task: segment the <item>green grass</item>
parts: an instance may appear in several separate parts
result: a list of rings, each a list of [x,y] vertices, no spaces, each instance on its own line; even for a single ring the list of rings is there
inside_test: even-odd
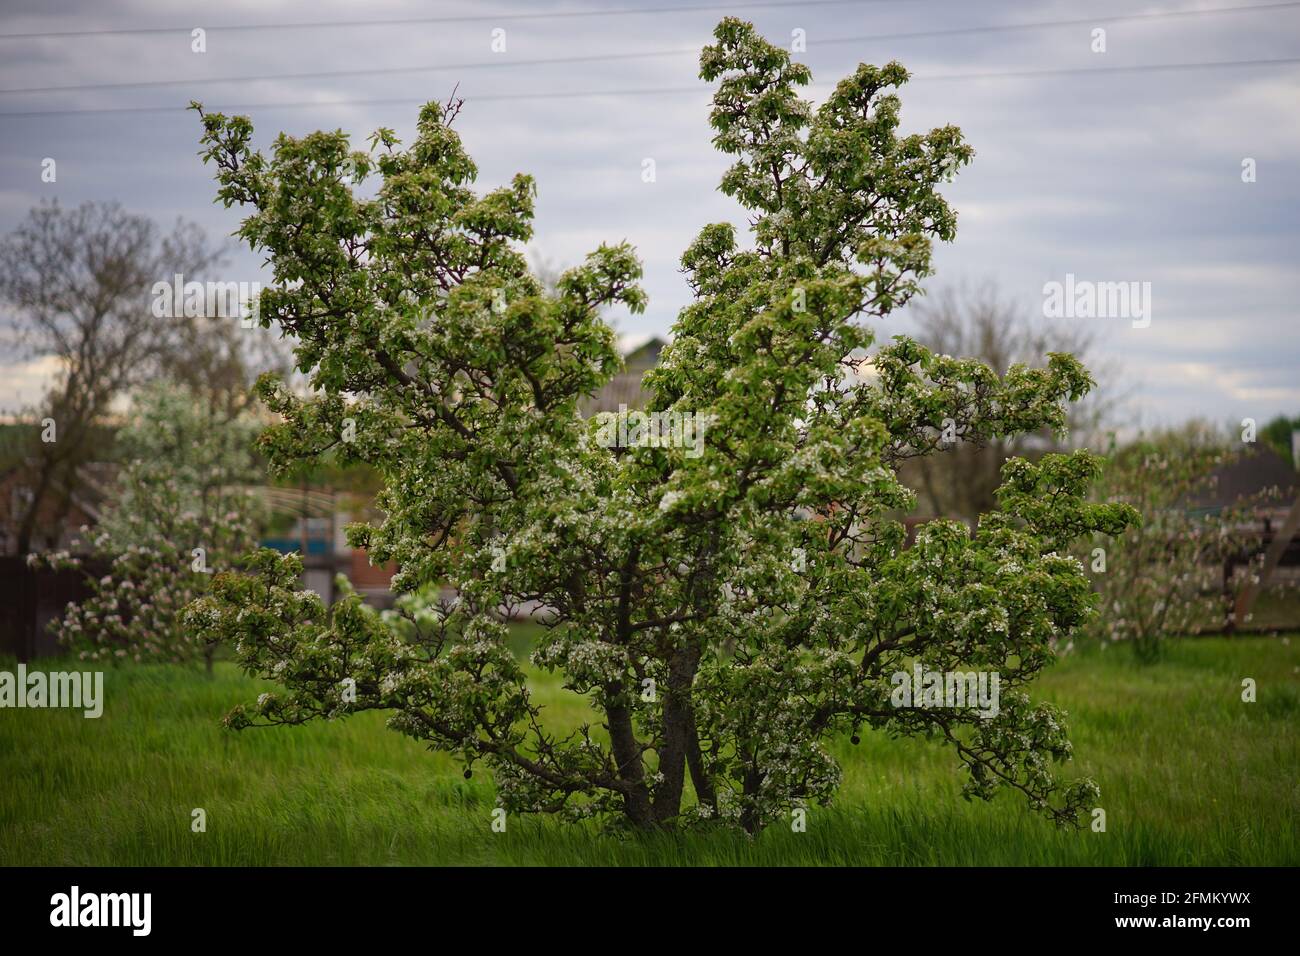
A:
[[[105,674],[105,716],[92,721],[65,710],[0,710],[0,863],[50,865],[303,865],[360,864],[941,865],[1295,865],[1300,859],[1300,640],[1213,638],[1179,642],[1159,665],[1139,668],[1124,647],[1067,656],[1039,682],[1035,694],[1067,709],[1076,755],[1071,773],[1091,775],[1102,787],[1108,832],[1063,832],[1029,813],[1016,793],[1004,793],[990,804],[963,802],[953,755],[937,743],[898,741],[865,732],[860,746],[837,742],[846,780],[833,808],[813,808],[806,834],[775,826],[755,840],[722,831],[631,838],[535,818],[512,819],[505,834],[491,832],[493,789],[485,773],[466,780],[458,763],[386,729],[382,713],[302,727],[226,732],[218,722],[232,704],[254,698],[263,686],[222,663],[213,678],[178,668],[126,668]],[[556,681],[538,678],[538,698],[558,703],[550,718],[565,724],[581,720],[581,705],[562,700]],[[1243,677],[1258,681],[1258,703],[1240,702]],[[191,809],[207,810],[207,833],[190,832]]]

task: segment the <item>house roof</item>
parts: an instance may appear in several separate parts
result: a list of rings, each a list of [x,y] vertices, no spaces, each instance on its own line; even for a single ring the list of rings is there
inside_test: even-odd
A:
[[[1288,505],[1295,500],[1300,489],[1300,476],[1288,461],[1268,446],[1257,446],[1212,471],[1213,485],[1188,501],[1188,508],[1195,510],[1219,510],[1242,500],[1276,488],[1279,495],[1276,503]]]
[[[617,411],[620,405],[631,407],[642,407],[650,397],[649,393],[642,389],[641,383],[643,375],[658,364],[660,354],[666,343],[663,339],[652,337],[624,355],[624,369],[602,387],[596,394],[591,396],[582,404],[583,414],[588,415],[609,411]]]

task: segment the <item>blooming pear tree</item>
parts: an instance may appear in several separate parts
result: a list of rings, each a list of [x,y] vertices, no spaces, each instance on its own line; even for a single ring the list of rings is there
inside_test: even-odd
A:
[[[203,659],[210,671],[215,647],[181,622],[184,608],[206,591],[215,571],[233,566],[236,559],[257,543],[258,502],[239,486],[254,476],[254,442],[260,426],[251,415],[227,416],[187,388],[162,381],[142,389],[134,398],[129,423],[116,438],[126,460],[110,497],[111,504],[94,530],[84,529],[86,556],[64,552],[30,557],[32,563],[83,570],[92,593],[87,599],[68,605],[65,615],[50,624],[61,643],[84,660],[186,663]],[[108,572],[98,577],[88,569],[108,564]]]
[[[1060,714],[1023,691],[1090,611],[1090,582],[1067,548],[1078,536],[1123,530],[1130,509],[1087,499],[1099,462],[1087,453],[1007,462],[997,508],[974,529],[946,520],[927,524],[910,547],[900,518],[915,502],[897,471],[909,457],[942,453],[950,437],[973,442],[1065,424],[1065,406],[1089,390],[1091,378],[1069,354],[999,376],[980,362],[935,355],[902,336],[878,346],[869,327],[911,298],[930,271],[932,243],[953,238],[956,218],[938,190],[973,154],[951,125],[918,136],[898,132],[903,66],[861,66],[815,108],[797,94],[811,74],[741,20],[724,19],[701,56],[701,77],[717,84],[711,117],[716,147],[735,158],[720,187],[750,214],[749,244],[726,222],[705,226],[682,258],[694,294],[647,385],[659,420],[709,423],[699,446],[639,427],[615,430],[578,414],[578,403],[618,370],[614,335],[598,313],[614,303],[641,310],[640,267],[628,245],[602,246],[545,291],[517,248],[531,236],[534,186],[526,175],[481,196],[470,189],[476,170],[452,127],[459,104],[425,105],[409,148],[383,129],[359,152],[340,131],[277,139],[269,156],[253,149],[248,119],[201,112],[206,160],[215,165],[221,201],[251,208],[240,233],[275,269],[259,314],[292,334],[315,393],[302,400],[268,379],[261,393],[283,420],[262,439],[276,468],[328,452],[373,466],[385,479],[379,524],[349,528],[352,543],[401,568],[392,583],[403,592],[446,579],[459,599],[394,622],[350,597],[330,608],[298,586],[298,559],[259,552],[245,574],[221,574],[191,617],[203,635],[233,642],[243,666],[280,686],[226,718],[231,726],[295,724],[375,709],[389,711],[391,728],[493,771],[505,810],[614,818],[643,829],[714,820],[752,832],[833,796],[841,775],[828,743],[865,730],[944,741],[968,773],[967,796],[987,798],[1008,787],[1061,823],[1073,822],[1098,799],[1091,781],[1058,781],[1051,764],[1071,754]],[[572,730],[550,725],[507,641],[501,610],[526,601],[546,607],[548,631],[531,655],[532,666],[557,673],[595,716]],[[962,706],[896,705],[897,675],[918,664],[935,671],[996,670],[1003,691],[996,718]]]

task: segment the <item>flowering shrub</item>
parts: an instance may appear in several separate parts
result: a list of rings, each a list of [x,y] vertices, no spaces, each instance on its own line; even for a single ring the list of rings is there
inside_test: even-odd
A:
[[[640,265],[627,245],[603,246],[545,291],[517,247],[531,236],[534,185],[526,175],[480,197],[469,188],[476,170],[452,127],[458,106],[425,105],[409,149],[380,129],[369,152],[353,151],[342,132],[279,137],[270,156],[253,150],[248,119],[203,113],[205,157],[216,166],[220,198],[252,207],[240,233],[275,269],[260,312],[292,335],[316,395],[304,401],[268,379],[261,394],[283,420],[262,439],[276,468],[331,450],[383,475],[382,523],[348,531],[377,561],[397,561],[394,588],[408,592],[445,579],[459,592],[457,602],[392,621],[349,596],[331,608],[298,586],[299,560],[261,552],[248,575],[220,574],[192,620],[212,640],[231,640],[245,668],[281,686],[228,716],[229,725],[291,724],[382,708],[394,730],[493,770],[505,811],[600,815],[649,829],[709,818],[752,832],[833,795],[841,775],[827,741],[866,728],[945,741],[968,771],[967,796],[985,798],[1008,787],[1063,824],[1096,804],[1094,783],[1058,781],[1050,765],[1071,755],[1060,713],[1023,692],[1089,610],[1090,582],[1067,548],[1079,536],[1122,531],[1133,511],[1086,498],[1099,461],[1085,453],[1006,463],[997,509],[974,530],[947,520],[927,524],[910,549],[900,520],[915,498],[897,477],[902,461],[940,451],[946,424],[968,441],[1065,425],[1065,406],[1091,388],[1089,374],[1068,354],[1000,376],[980,362],[935,355],[904,337],[877,348],[868,326],[911,298],[930,269],[932,241],[952,239],[956,218],[937,190],[973,155],[955,127],[899,135],[901,65],[861,66],[816,109],[795,94],[811,75],[740,20],[723,20],[701,58],[701,76],[718,84],[712,115],[716,146],[735,158],[720,187],[750,211],[753,245],[743,248],[732,224],[706,225],[682,259],[695,295],[647,382],[653,411],[708,420],[701,447],[603,442],[577,405],[618,370],[614,336],[599,310],[617,302],[641,310]],[[531,657],[600,715],[565,734],[546,725],[498,610],[528,600],[548,608],[550,629]],[[967,668],[1000,675],[997,716],[969,708],[894,706],[890,676],[918,661],[928,670]],[[870,353],[875,375],[855,376]]]
[[[1100,595],[1099,611],[1084,633],[1102,642],[1129,642],[1140,661],[1151,662],[1160,658],[1169,638],[1221,629],[1231,624],[1236,591],[1223,583],[1225,561],[1238,556],[1248,575],[1258,575],[1262,524],[1258,511],[1268,496],[1256,496],[1234,502],[1219,510],[1197,506],[1215,490],[1215,471],[1234,457],[1222,445],[1193,434],[1171,434],[1137,441],[1113,455],[1098,490],[1101,496],[1130,504],[1141,516],[1140,526],[1107,543],[1093,542],[1097,549],[1083,559],[1091,562],[1094,582]]]
[[[61,643],[88,661],[180,662],[204,659],[210,667],[213,647],[180,620],[185,606],[207,591],[214,571],[229,567],[257,541],[258,502],[234,484],[253,476],[253,442],[258,426],[252,418],[219,419],[200,398],[177,386],[163,384],[144,389],[134,400],[131,421],[117,437],[125,458],[105,513],[94,532],[83,528],[85,556],[61,552],[28,559],[55,568],[82,568],[84,556],[92,566],[110,562],[110,572],[99,578],[86,574],[92,594],[80,604],[69,604],[64,616],[50,624]]]

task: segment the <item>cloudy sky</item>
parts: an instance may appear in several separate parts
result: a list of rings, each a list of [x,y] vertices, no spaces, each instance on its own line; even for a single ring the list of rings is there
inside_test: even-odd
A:
[[[1006,297],[1040,321],[1094,323],[1119,370],[1127,421],[1149,425],[1200,415],[1222,422],[1300,412],[1300,4],[1267,0],[1082,0],[1047,2],[920,0],[712,4],[704,0],[494,0],[487,2],[202,0],[198,2],[4,0],[0,29],[0,230],[9,231],[41,198],[113,200],[167,223],[181,215],[224,237],[237,226],[237,212],[212,204],[212,180],[197,158],[198,122],[183,106],[191,100],[251,115],[263,146],[277,133],[341,127],[360,141],[377,126],[392,127],[408,141],[419,102],[445,98],[457,83],[466,104],[457,125],[490,188],[525,170],[539,182],[534,252],[557,266],[573,264],[602,241],[630,240],[643,256],[651,302],[647,314],[617,319],[625,335],[666,334],[689,293],[677,267],[680,253],[703,224],[744,217],[715,187],[726,162],[710,145],[708,86],[697,79],[697,52],[723,14],[743,15],[784,46],[803,30],[816,100],[860,61],[900,60],[915,76],[902,93],[907,131],[956,123],[976,150],[976,159],[945,192],[960,214],[958,239],[939,251],[932,286],[993,279]],[[1044,284],[1069,275],[1086,281],[1151,283],[1150,325],[1141,329],[1125,318],[1043,318]],[[36,399],[46,367],[0,352],[0,409]],[[224,279],[259,279],[259,260],[231,242]],[[57,160],[57,182],[41,182],[42,159]],[[206,53],[191,51],[193,28],[206,30]],[[1242,163],[1255,160],[1256,182],[1243,183]],[[655,182],[642,182],[645,159],[655,160]],[[495,30],[504,30],[505,51],[492,50]],[[1105,52],[1093,52],[1098,28],[1105,30]],[[885,333],[909,330],[903,315]]]

